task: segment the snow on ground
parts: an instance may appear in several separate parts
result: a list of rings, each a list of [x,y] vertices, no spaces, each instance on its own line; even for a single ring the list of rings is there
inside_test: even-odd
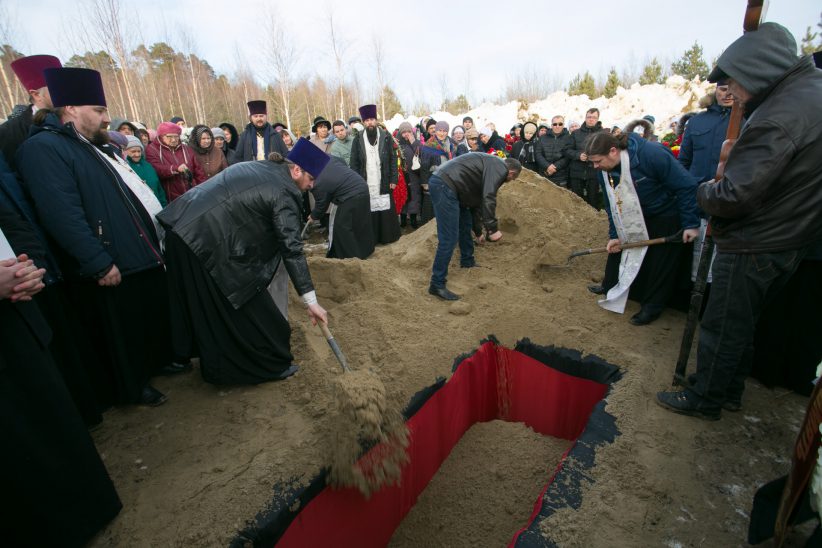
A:
[[[567,127],[572,120],[583,124],[586,110],[596,106],[601,112],[600,119],[605,127],[622,126],[649,113],[656,118],[655,128],[658,136],[667,133],[671,119],[689,111],[698,109],[697,102],[713,86],[707,82],[689,81],[680,76],[670,76],[664,84],[641,85],[635,84],[627,89],[619,87],[616,95],[609,99],[602,97],[591,100],[586,95],[570,96],[564,91],[555,92],[544,99],[530,104],[521,110],[520,102],[514,101],[501,105],[485,103],[465,113],[452,114],[445,112],[435,112],[431,114],[435,120],[446,120],[452,128],[460,123],[465,114],[473,118],[478,129],[490,122],[495,123],[499,135],[504,135],[516,123],[536,118],[540,122],[550,123],[551,118],[556,115],[564,115]],[[416,126],[420,118],[406,118],[398,114],[385,123],[391,132],[405,120]]]

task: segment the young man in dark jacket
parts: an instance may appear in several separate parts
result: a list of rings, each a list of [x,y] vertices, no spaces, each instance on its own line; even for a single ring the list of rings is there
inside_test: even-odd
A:
[[[678,157],[679,162],[702,182],[711,180],[715,177],[722,144],[725,140],[730,117],[730,113],[734,98],[728,89],[727,81],[718,81],[712,104],[705,111],[690,118],[685,129]]]
[[[553,116],[551,124],[551,131],[545,135],[539,138],[536,148],[538,170],[539,174],[547,177],[556,184],[563,187],[567,187],[568,181],[568,166],[570,161],[565,153],[572,145],[572,136],[564,126],[564,118],[560,116]]]
[[[445,300],[458,300],[459,296],[446,288],[448,265],[458,242],[460,250],[460,264],[463,269],[477,266],[473,254],[474,248],[472,234],[472,208],[481,208],[482,221],[489,241],[497,241],[502,237],[495,214],[497,193],[502,184],[517,177],[522,169],[520,162],[512,158],[502,159],[494,155],[480,154],[465,154],[450,161],[438,169],[429,179],[429,189],[437,221],[438,244],[433,264],[429,293]]]
[[[600,114],[598,108],[591,108],[586,112],[585,123],[577,130],[571,133],[571,145],[565,152],[566,156],[570,161],[569,181],[571,188],[578,196],[583,197],[591,207],[599,209],[599,180],[596,172],[585,153],[585,143],[590,136],[604,130],[599,119]]]
[[[745,109],[748,120],[733,148],[721,181],[702,183],[697,189],[697,200],[701,208],[711,216],[717,254],[712,267],[712,288],[700,327],[695,383],[682,392],[661,392],[656,395],[660,405],[675,412],[711,420],[720,418],[721,410],[740,410],[745,378],[751,367],[754,334],[758,317],[766,305],[789,279],[810,249],[822,242],[822,175],[818,160],[822,154],[822,72],[815,68],[810,56],[798,58],[796,42],[789,30],[769,21],[754,32],[748,32],[731,44],[718,59],[708,81],[728,80],[729,91]]]
[[[99,333],[96,343],[108,369],[104,375],[111,380],[103,401],[157,405],[165,401],[165,396],[148,384],[149,378],[161,369],[169,373],[185,370],[186,366],[172,367],[168,327],[167,288],[163,261],[155,225],[145,206],[124,179],[129,173],[143,185],[132,171],[118,171],[119,162],[101,149],[109,137],[105,129],[109,122],[100,74],[94,70],[74,68],[54,68],[44,71],[55,110],[46,115],[39,126],[37,118],[30,138],[21,145],[17,155],[18,168],[44,229],[56,244],[68,291],[82,315],[88,332]]]

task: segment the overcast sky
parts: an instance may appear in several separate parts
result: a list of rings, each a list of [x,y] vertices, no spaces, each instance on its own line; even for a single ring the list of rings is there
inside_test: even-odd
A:
[[[590,71],[596,77],[604,77],[610,67],[640,69],[652,55],[668,62],[680,56],[696,39],[703,46],[708,64],[741,33],[746,0],[682,0],[678,2],[627,0],[502,1],[422,0],[402,1],[330,0],[219,0],[143,0],[121,2],[132,43],[167,41],[176,49],[187,51],[186,35],[194,53],[208,61],[217,72],[231,76],[236,69],[238,49],[262,81],[267,71],[259,48],[267,33],[262,15],[265,4],[275,5],[300,52],[299,74],[322,73],[335,82],[336,71],[328,40],[328,12],[333,9],[335,25],[348,48],[344,57],[349,73],[356,73],[364,93],[374,89],[374,64],[370,46],[375,35],[384,42],[388,81],[407,107],[424,100],[437,107],[445,90],[452,97],[466,92],[472,102],[500,97],[515,73],[535,73],[564,86],[578,72]],[[12,24],[10,31],[13,44],[26,54],[53,53],[65,61],[77,50],[59,35],[82,2],[63,0],[0,0]],[[775,0],[770,3],[766,20],[782,23],[800,40],[809,25],[816,31],[822,6],[818,0]]]

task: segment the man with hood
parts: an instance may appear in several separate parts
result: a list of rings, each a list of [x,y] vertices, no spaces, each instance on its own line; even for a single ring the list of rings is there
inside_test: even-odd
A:
[[[359,110],[364,124],[364,131],[357,136],[352,146],[351,161],[351,168],[367,181],[371,198],[371,218],[376,244],[387,244],[398,240],[400,236],[400,227],[392,192],[398,183],[398,165],[394,139],[388,131],[378,125],[376,105],[363,105]]]
[[[266,102],[262,100],[254,100],[247,103],[249,114],[249,123],[239,138],[235,155],[231,163],[235,163],[254,160],[265,160],[271,152],[277,152],[283,156],[288,155],[288,150],[279,132],[275,131],[267,119],[267,109]]]
[[[702,183],[697,190],[697,202],[710,215],[717,252],[712,268],[712,287],[700,326],[696,373],[689,387],[680,392],[669,391],[657,393],[658,404],[671,411],[710,420],[719,420],[722,410],[740,410],[745,379],[751,367],[755,328],[761,312],[790,278],[803,258],[822,241],[822,172],[819,168],[822,148],[822,71],[816,69],[810,56],[798,57],[796,42],[790,31],[776,23],[768,22],[736,39],[722,54],[708,78],[710,82],[727,81],[729,91],[745,110],[747,121],[730,154],[721,180]]]
[[[600,112],[596,107],[588,109],[586,113],[585,122],[579,129],[571,133],[571,145],[566,151],[566,156],[570,161],[569,181],[572,190],[579,196],[585,199],[590,206],[599,209],[599,178],[595,169],[587,157],[585,150],[586,141],[592,135],[605,130],[599,120]]]
[[[149,384],[149,378],[163,369],[183,371],[187,366],[171,364],[167,286],[158,228],[152,216],[162,209],[153,194],[125,162],[106,152],[108,117],[100,72],[81,68],[49,68],[44,73],[55,110],[39,112],[30,138],[21,145],[17,157],[21,175],[45,230],[59,249],[60,266],[66,278],[67,288],[88,332],[98,333],[95,344],[106,365],[105,378],[109,379],[103,399],[120,404],[135,403],[158,406],[167,398]]]
[[[58,68],[62,66],[58,58],[50,55],[33,55],[15,60],[10,65],[21,84],[29,96],[29,104],[15,106],[5,122],[0,125],[0,150],[5,156],[7,162],[12,171],[16,171],[15,156],[18,148],[23,141],[28,138],[34,114],[39,110],[52,108],[52,104],[42,71],[48,68]]]
[[[565,153],[572,145],[571,135],[564,126],[564,117],[557,115],[551,119],[551,131],[545,135],[539,138],[536,148],[538,170],[539,174],[547,177],[556,184],[563,187],[567,187],[568,181],[568,166],[570,161]]]
[[[332,144],[329,153],[331,156],[339,158],[344,161],[347,166],[350,166],[351,151],[354,138],[346,127],[345,123],[341,120],[336,120],[333,124],[333,132],[336,139]]]

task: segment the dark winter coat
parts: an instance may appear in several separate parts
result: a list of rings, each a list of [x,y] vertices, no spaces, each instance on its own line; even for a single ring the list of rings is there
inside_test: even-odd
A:
[[[512,147],[511,158],[519,160],[523,167],[532,171],[538,172],[538,163],[536,154],[537,140],[535,133],[530,140],[526,141],[524,138],[515,142]]]
[[[16,105],[5,122],[0,125],[0,150],[5,156],[7,162],[12,171],[16,171],[16,153],[19,146],[28,138],[30,129],[33,122],[33,105]]]
[[[754,88],[765,89],[748,102],[748,120],[731,152],[726,165],[723,179],[717,183],[704,183],[698,187],[697,199],[703,210],[712,216],[713,234],[719,251],[731,253],[767,253],[799,248],[822,239],[822,174],[818,160],[822,157],[822,72],[814,67],[811,57],[804,57],[789,70],[775,80],[754,82]],[[767,67],[763,67],[762,74],[767,74]],[[748,77],[756,80],[756,73]]]
[[[174,150],[162,143],[159,137],[147,145],[145,152],[145,158],[157,172],[169,203],[208,178],[195,159],[195,153],[188,145],[180,143]],[[189,173],[180,173],[177,169],[182,163],[188,167]]]
[[[665,146],[657,142],[648,141],[637,134],[632,133],[628,135],[628,151],[630,162],[630,170],[644,218],[656,217],[679,216],[681,229],[699,228],[700,221],[695,192],[698,181],[687,172]],[[613,222],[606,192],[604,193],[606,204],[605,208],[609,218],[609,233],[611,238],[618,238]],[[618,166],[615,171],[618,174],[622,166]]]
[[[722,144],[725,140],[730,117],[731,107],[722,107],[715,103],[704,112],[690,118],[684,132],[678,158],[679,162],[693,175],[697,177],[700,182],[711,180],[715,177],[720,155]]]
[[[481,208],[482,221],[486,231],[495,232],[499,229],[495,213],[496,207],[496,195],[501,185],[507,180],[508,170],[503,160],[495,155],[481,154],[466,154],[447,163],[434,174],[439,178],[456,193],[461,206],[469,208]]]
[[[235,126],[227,122],[223,122],[217,126],[225,131],[227,130],[231,135],[231,141],[225,143],[225,148],[226,148],[232,151],[236,150],[238,144],[239,138],[239,134]],[[228,158],[226,150],[224,152]]]
[[[105,274],[115,264],[123,276],[156,267],[163,264],[158,241],[153,222],[139,200],[130,190],[110,164],[95,151],[93,145],[79,136],[72,123],[62,124],[55,114],[49,114],[42,126],[33,126],[32,135],[18,150],[17,161],[25,188],[31,197],[41,225],[56,244],[63,259],[61,266],[65,276],[73,278],[97,278]]]
[[[380,158],[381,175],[380,190],[380,194],[387,194],[391,192],[390,185],[398,182],[398,174],[397,155],[394,149],[394,144],[393,137],[385,130],[380,127],[378,135],[378,150]],[[367,172],[366,168],[367,156],[365,147],[366,131],[362,131],[357,135],[352,146],[351,157],[351,168],[367,181]]]
[[[553,181],[559,183],[568,181],[569,168],[570,160],[566,153],[573,145],[573,139],[567,128],[563,128],[562,132],[558,135],[550,131],[545,135],[539,138],[536,148],[538,171],[540,175],[548,177]],[[552,175],[547,175],[546,170],[552,164],[556,167],[557,171]]]
[[[205,183],[196,187],[172,203],[156,216],[162,225],[179,236],[196,256],[230,303],[237,309],[267,287],[282,259],[298,294],[302,295],[314,289],[305,257],[301,237],[301,220],[302,194],[292,180],[287,166],[268,161],[242,163],[229,167]]]
[[[234,157],[230,161],[234,163],[256,160],[257,156],[257,128],[251,123],[249,123],[239,138]],[[279,152],[284,158],[288,153],[288,149],[279,133],[274,130],[270,123],[266,123],[262,129],[262,133],[264,141],[265,156],[272,152]]]
[[[603,130],[602,123],[598,121],[594,127],[588,127],[584,122],[579,129],[571,133],[571,146],[565,151],[566,157],[570,160],[569,179],[589,179],[597,177],[597,173],[590,161],[583,162],[579,160],[579,156],[585,151],[585,143],[590,136]]]

